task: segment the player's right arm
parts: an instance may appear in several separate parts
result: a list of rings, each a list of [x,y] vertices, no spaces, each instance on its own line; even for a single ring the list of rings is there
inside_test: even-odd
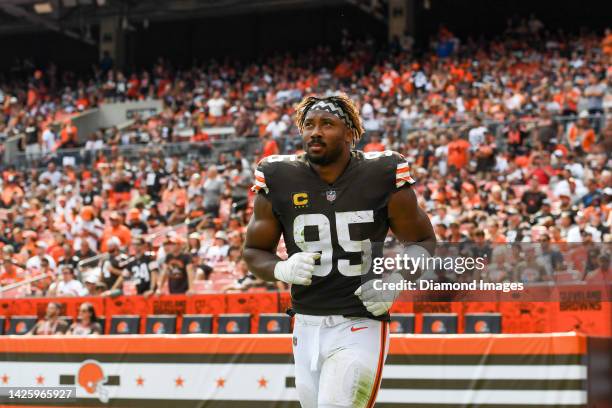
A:
[[[258,277],[266,281],[273,281],[278,280],[293,284],[310,285],[315,261],[321,255],[317,253],[300,252],[293,254],[288,260],[283,260],[276,255],[276,250],[282,231],[280,223],[273,212],[271,202],[259,193],[255,198],[253,215],[247,228],[245,243],[243,250],[243,256],[250,271]]]

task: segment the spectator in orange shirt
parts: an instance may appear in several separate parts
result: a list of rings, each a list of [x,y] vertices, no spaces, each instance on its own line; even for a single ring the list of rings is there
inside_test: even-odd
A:
[[[371,139],[369,143],[365,145],[363,151],[366,152],[381,152],[385,150],[385,146],[380,140],[380,136],[376,135],[371,135]]]
[[[278,146],[276,142],[270,135],[266,135],[263,139],[263,145],[264,145],[261,159],[272,155],[276,155],[279,154],[279,150]]]
[[[2,247],[2,257],[0,260],[0,286],[4,286],[13,283],[23,280],[23,276],[19,269],[23,272],[23,268],[18,268],[18,267],[13,259],[14,251],[13,247],[10,245],[6,245]]]
[[[604,38],[602,41],[602,49],[605,55],[611,56],[612,54],[612,30],[608,29],[606,29]]]
[[[590,152],[592,147],[595,142],[595,133],[592,127],[590,126],[588,118],[588,112],[582,111],[579,116],[579,120],[575,123],[573,123],[568,127],[567,136],[570,146],[575,150],[579,149],[585,152]]]
[[[78,130],[76,126],[74,126],[71,120],[67,120],[63,125],[62,129],[60,132],[59,148],[72,148],[77,147],[78,143]]]
[[[15,176],[9,175],[7,179],[7,182],[2,190],[1,196],[5,207],[11,207],[16,201],[17,197],[23,197],[24,193],[23,189],[18,185]]]
[[[453,166],[457,169],[462,169],[469,161],[470,156],[469,155],[470,143],[462,138],[461,140],[459,133],[454,133],[452,137],[453,139],[448,145],[448,162],[449,166]]]
[[[107,252],[107,242],[110,238],[114,236],[118,238],[123,246],[128,246],[131,242],[131,232],[129,228],[122,224],[121,220],[121,216],[116,212],[111,212],[109,219],[111,225],[106,228],[103,233],[101,243],[101,253]]]

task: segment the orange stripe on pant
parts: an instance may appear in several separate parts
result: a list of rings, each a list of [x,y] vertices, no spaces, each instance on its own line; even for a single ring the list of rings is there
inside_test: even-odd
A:
[[[386,322],[381,322],[381,341],[379,357],[377,371],[374,382],[372,392],[370,398],[366,407],[369,408],[375,407],[374,406],[379,388],[381,384],[383,367],[384,367],[386,342],[388,323]]]

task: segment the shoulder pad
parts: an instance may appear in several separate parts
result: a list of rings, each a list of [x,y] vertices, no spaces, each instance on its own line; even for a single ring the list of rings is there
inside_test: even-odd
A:
[[[251,189],[255,193],[263,192],[268,195],[269,189],[266,179],[272,176],[276,172],[279,167],[283,167],[289,165],[297,166],[301,164],[297,155],[272,155],[260,160],[254,173],[255,181]]]
[[[370,161],[378,163],[383,166],[385,172],[389,171],[394,173],[395,187],[399,188],[407,184],[412,186],[415,182],[410,175],[410,167],[408,162],[402,154],[390,150],[386,150],[381,152],[373,152],[363,153],[363,156],[366,162]]]

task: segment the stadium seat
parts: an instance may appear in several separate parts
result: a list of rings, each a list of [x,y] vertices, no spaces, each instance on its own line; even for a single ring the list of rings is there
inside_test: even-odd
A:
[[[471,333],[469,334],[480,333],[484,334],[495,333],[502,333],[502,315],[499,313],[467,313],[464,315],[465,333]]]
[[[5,334],[5,330],[6,318],[4,316],[0,316],[0,335],[4,335]]]
[[[249,314],[223,314],[219,316],[218,327],[218,334],[246,334],[250,333],[250,329],[251,317]]]
[[[115,315],[117,316],[112,316],[111,321],[110,334],[139,334],[140,316],[136,315]]]
[[[286,314],[278,313],[263,313],[259,314],[258,333],[263,334],[273,334],[290,333],[291,329],[291,321],[290,317]]]
[[[391,314],[390,331],[391,334],[414,333],[415,331],[415,315],[411,313],[404,314]]]
[[[423,316],[423,321],[422,334],[457,334],[457,314],[453,313],[425,313]]]
[[[181,330],[181,334],[208,334],[212,333],[212,315],[206,314],[183,314],[183,320]]]
[[[97,320],[100,325],[102,329],[102,333],[105,334],[106,334],[106,325],[105,327],[106,320],[104,316],[97,316]]]
[[[22,335],[26,333],[31,330],[38,320],[38,316],[12,316],[10,320],[9,328],[8,333],[10,335]]]
[[[176,315],[149,315],[146,319],[146,325],[145,334],[176,334]]]

